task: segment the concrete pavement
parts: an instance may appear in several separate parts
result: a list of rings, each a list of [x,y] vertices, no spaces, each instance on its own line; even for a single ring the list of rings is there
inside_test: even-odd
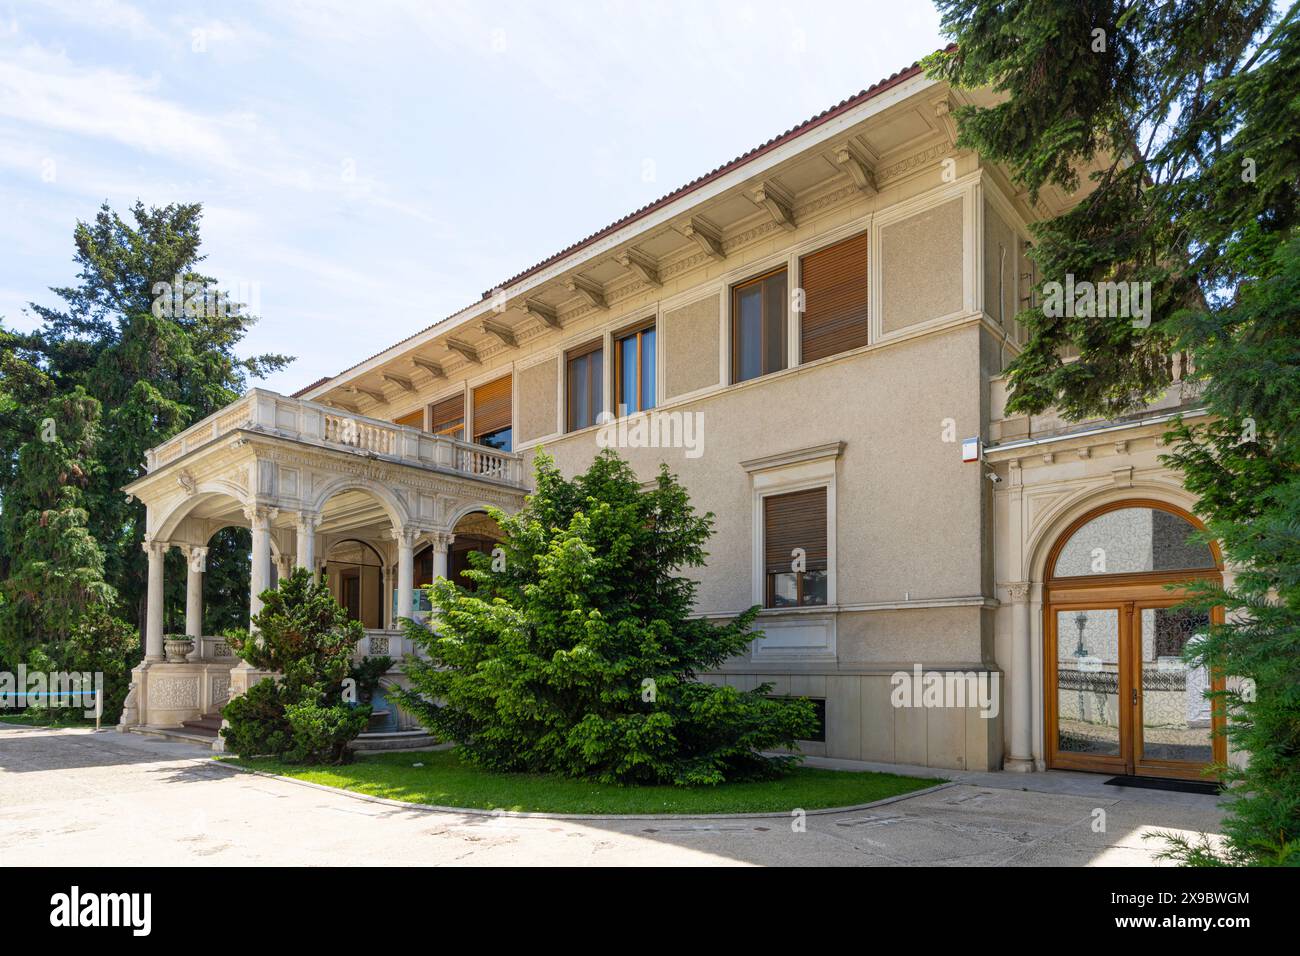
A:
[[[794,832],[789,815],[736,819],[686,818],[579,820],[430,811],[369,802],[351,795],[237,771],[217,764],[208,750],[146,736],[0,725],[0,860],[25,865],[547,865],[1151,865],[1160,843],[1142,838],[1153,831],[1216,832],[1221,816],[1215,797],[1105,787],[1096,776],[1076,774],[961,774],[950,787],[863,810],[808,815],[805,832]],[[1104,811],[1105,832],[1095,831],[1098,810]]]

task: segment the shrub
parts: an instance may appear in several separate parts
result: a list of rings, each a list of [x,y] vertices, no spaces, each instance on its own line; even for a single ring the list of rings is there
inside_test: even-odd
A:
[[[352,653],[365,631],[360,623],[349,619],[325,585],[315,580],[306,569],[298,569],[276,589],[262,592],[263,608],[253,620],[255,632],[252,637],[231,632],[226,635],[236,653],[255,668],[276,672],[227,704],[222,713],[230,725],[221,731],[229,749],[241,756],[278,755],[295,762],[346,762],[351,756],[346,744],[364,730],[370,714],[369,705],[349,705],[344,699],[344,680],[353,673]]]
[[[365,729],[370,713],[370,707],[357,707],[341,704],[322,706],[312,700],[284,706],[284,713],[292,733],[292,744],[284,753],[286,760],[297,763],[345,763],[349,757],[348,743]]]
[[[360,703],[371,703],[375,691],[379,686],[382,676],[387,673],[393,663],[392,657],[384,656],[373,657],[365,656],[362,660],[352,666],[350,676],[355,683],[357,699]]]
[[[678,571],[703,564],[713,515],[696,515],[683,488],[665,467],[647,491],[629,466],[610,450],[599,455],[586,473],[566,481],[545,454],[536,456],[536,492],[516,516],[490,511],[504,533],[504,561],[471,553],[473,591],[440,579],[430,588],[437,613],[436,631],[409,621],[406,632],[430,659],[406,662],[411,689],[389,693],[440,738],[459,741],[467,759],[492,770],[550,772],[608,782],[702,784],[779,775],[796,758],[763,754],[811,735],[816,717],[808,700],[769,700],[767,684],[750,691],[701,683],[694,676],[744,650],[757,635],[749,630],[759,609],[752,608],[723,625],[692,616],[696,584]]]
[[[288,720],[280,686],[274,679],[264,679],[255,684],[243,694],[230,700],[221,713],[229,725],[221,731],[228,750],[241,757],[280,755],[287,753],[294,746],[293,729]]]

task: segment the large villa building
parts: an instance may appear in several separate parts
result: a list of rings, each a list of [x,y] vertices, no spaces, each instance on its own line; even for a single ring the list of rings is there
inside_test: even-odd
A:
[[[468,550],[490,550],[497,529],[484,508],[518,509],[529,491],[532,458],[543,447],[567,475],[583,470],[600,448],[612,445],[648,481],[664,461],[717,526],[700,579],[698,614],[722,620],[758,603],[761,640],[705,679],[812,698],[825,718],[802,752],[841,759],[963,769],[1067,769],[1190,777],[1222,753],[1203,694],[1206,676],[1183,665],[1180,652],[1209,622],[1180,610],[1168,584],[1225,574],[1217,549],[1188,541],[1194,499],[1159,459],[1159,440],[1173,414],[1196,417],[1195,395],[1178,381],[1149,409],[1121,420],[1078,422],[1008,413],[1005,370],[1026,338],[1014,318],[1035,293],[1029,223],[1064,212],[1082,197],[1047,189],[1032,206],[1000,167],[957,145],[953,109],[981,96],[948,88],[913,65],[507,280],[467,308],[289,397],[259,389],[151,451],[145,474],[126,489],[148,507],[149,598],[145,659],[136,671],[122,729],[174,728],[213,713],[257,676],[203,629],[203,564],[209,537],[228,525],[251,527],[253,599],[296,565],[318,570],[367,635],[357,654],[409,654],[398,620],[427,613],[420,586],[463,569]],[[163,634],[164,553],[174,547],[188,555],[187,644]],[[981,687],[992,696],[943,692]]]

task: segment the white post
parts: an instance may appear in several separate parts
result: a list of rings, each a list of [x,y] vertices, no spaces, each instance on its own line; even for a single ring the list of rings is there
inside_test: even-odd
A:
[[[145,657],[147,663],[164,661],[164,560],[169,544],[146,539],[143,543],[143,547],[148,557]]]
[[[412,614],[413,570],[413,554],[414,544],[419,532],[405,529],[395,529],[390,533],[397,542],[398,552],[398,589],[395,626],[399,626],[402,618],[410,619]]]
[[[250,578],[250,634],[252,630],[251,618],[257,615],[262,609],[261,593],[269,588],[271,569],[271,534],[270,525],[276,510],[262,507],[246,509],[245,514],[250,522],[252,537],[252,558]]]
[[[1032,747],[1032,688],[1029,583],[1016,583],[1007,587],[1012,603],[1011,685],[1009,691],[1011,714],[1011,752],[1004,764],[1005,770],[1025,772],[1034,770]]]

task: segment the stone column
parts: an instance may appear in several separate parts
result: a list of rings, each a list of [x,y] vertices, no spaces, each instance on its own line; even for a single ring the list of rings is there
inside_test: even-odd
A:
[[[250,578],[250,633],[252,629],[251,618],[260,612],[262,608],[261,593],[269,588],[271,572],[271,523],[276,513],[275,508],[255,507],[246,510],[245,515],[250,522],[252,537],[252,558]]]
[[[169,544],[146,539],[142,545],[148,558],[145,652],[145,662],[150,663],[164,661],[164,560]]]
[[[297,516],[296,531],[296,555],[297,567],[308,569],[314,576],[316,572],[315,559],[315,543],[316,529],[320,522],[320,515],[301,511]]]
[[[189,661],[197,661],[202,658],[203,584],[208,547],[189,547],[187,551],[186,634],[194,640],[194,646],[189,656]]]
[[[1044,671],[1043,648],[1043,621],[1042,584],[1032,585],[1030,599],[1028,603],[1029,626],[1030,662],[1031,747],[1033,755],[1034,768],[1038,771],[1046,771],[1045,755],[1044,698],[1045,689],[1042,678]]]
[[[395,626],[398,626],[403,618],[410,619],[412,614],[413,563],[414,543],[420,532],[414,530],[402,529],[395,529],[390,533],[397,542],[398,558],[398,589]]]
[[[1015,583],[1007,586],[1012,605],[1011,684],[1008,695],[1010,707],[1011,744],[1009,757],[1004,761],[1004,770],[1026,772],[1034,770],[1032,747],[1032,689],[1030,608],[1029,599],[1030,585],[1026,583]]]
[[[391,629],[396,625],[392,619],[393,603],[393,582],[392,567],[385,561],[382,571],[382,584],[384,599],[384,604],[382,610],[382,621],[384,629]]]
[[[282,552],[275,560],[277,579],[277,587],[291,575],[295,565],[294,556]]]
[[[435,578],[448,578],[449,550],[455,539],[454,535],[450,533],[436,533],[429,536],[433,551],[433,576]]]

